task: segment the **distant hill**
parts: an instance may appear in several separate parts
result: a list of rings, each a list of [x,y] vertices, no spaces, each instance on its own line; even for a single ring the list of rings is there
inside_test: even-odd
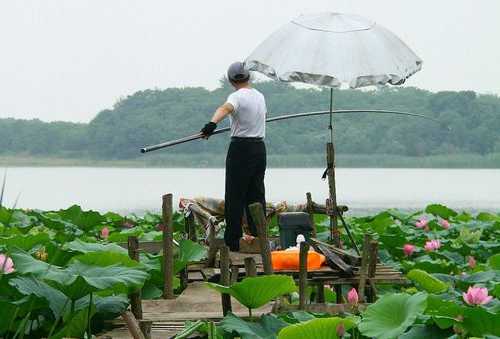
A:
[[[373,114],[340,115],[334,118],[337,153],[347,155],[371,155],[378,154],[416,157],[437,155],[464,154],[486,155],[500,152],[500,97],[492,95],[479,95],[471,91],[434,93],[416,88],[385,87],[374,91],[340,90],[335,91],[335,109],[393,109],[424,114],[438,119],[451,127],[451,132],[441,125],[423,119],[394,116],[377,116]],[[140,158],[139,147],[181,137],[198,132],[211,116],[215,108],[225,100],[231,89],[226,83],[219,88],[212,91],[202,88],[170,88],[163,90],[144,90],[129,96],[116,103],[112,109],[102,111],[88,124],[61,122],[47,123],[35,120],[0,119],[0,156],[44,156],[68,158],[108,159],[110,160]],[[328,116],[322,116],[267,124],[267,139],[268,155],[285,156],[318,156],[324,152],[324,145],[328,138]],[[329,90],[298,89],[288,85],[275,82],[263,82],[255,86],[265,94],[270,116],[298,112],[325,110],[329,108]],[[213,137],[208,141],[193,142],[146,156],[155,157],[176,154],[195,160],[199,154],[206,158],[213,154],[219,158],[223,156],[228,139],[226,135]]]

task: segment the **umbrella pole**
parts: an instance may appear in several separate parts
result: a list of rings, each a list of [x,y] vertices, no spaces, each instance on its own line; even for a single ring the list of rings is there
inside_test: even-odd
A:
[[[340,247],[340,235],[338,227],[338,221],[337,216],[338,212],[336,195],[335,172],[335,156],[333,138],[333,88],[330,88],[330,122],[329,126],[330,132],[330,141],[326,145],[327,167],[327,173],[329,189],[329,198],[327,203],[330,219],[330,236],[331,240],[335,246]]]

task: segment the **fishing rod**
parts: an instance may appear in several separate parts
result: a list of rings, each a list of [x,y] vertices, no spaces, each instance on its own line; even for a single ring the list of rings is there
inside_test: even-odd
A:
[[[431,117],[426,116],[421,114],[397,111],[385,110],[334,110],[333,113],[338,114],[367,113],[384,114],[401,115],[421,118],[433,121],[442,125],[443,122]],[[203,134],[200,131],[199,133],[182,138],[141,148],[141,153],[145,153],[169,147],[202,138]],[[270,122],[290,119],[295,118],[316,116],[330,114],[330,110],[326,111],[320,111],[289,114],[282,115],[266,119],[266,122]],[[227,127],[218,129],[213,132],[213,135],[223,133],[229,131],[230,127]]]

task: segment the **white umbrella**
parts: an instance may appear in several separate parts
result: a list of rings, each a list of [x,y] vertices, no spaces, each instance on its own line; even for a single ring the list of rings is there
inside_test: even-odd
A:
[[[247,57],[246,64],[249,70],[261,72],[275,80],[290,82],[299,82],[337,87],[344,83],[353,88],[372,85],[401,84],[409,77],[421,69],[422,61],[407,45],[391,32],[374,22],[359,16],[336,13],[321,13],[310,15],[302,15],[288,23],[272,34]]]
[[[331,206],[330,220],[332,240],[339,246],[340,241],[337,225],[337,216],[341,219],[352,240],[349,230],[337,208],[335,181],[332,115],[333,107],[333,88],[346,84],[353,89],[364,86],[389,84],[396,85],[402,84],[406,79],[421,69],[422,61],[408,46],[395,35],[383,27],[372,21],[359,16],[330,12],[299,16],[273,33],[252,52],[245,60],[246,67],[251,71],[257,71],[275,80],[287,82],[298,82],[331,87],[330,96],[330,143],[327,143],[327,169],[324,174],[328,174],[330,199],[327,205]]]

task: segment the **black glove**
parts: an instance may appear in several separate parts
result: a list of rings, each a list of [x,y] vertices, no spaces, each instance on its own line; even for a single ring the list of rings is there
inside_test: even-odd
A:
[[[209,122],[202,128],[200,132],[203,134],[203,137],[208,139],[208,137],[212,135],[217,126],[217,124],[213,122]]]

